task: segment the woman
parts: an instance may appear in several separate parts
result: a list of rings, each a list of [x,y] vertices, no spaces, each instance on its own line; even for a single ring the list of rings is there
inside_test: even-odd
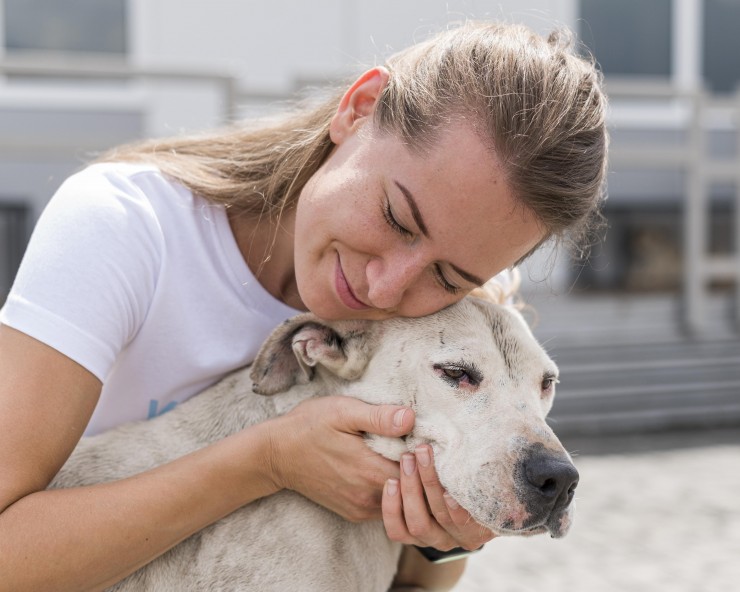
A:
[[[444,491],[436,478],[428,446],[404,457],[400,467],[366,449],[361,431],[400,437],[413,427],[413,411],[395,407],[374,407],[340,396],[307,401],[290,413],[158,468],[118,482],[66,490],[44,490],[84,432],[94,433],[125,421],[155,416],[253,359],[256,349],[275,324],[303,309],[328,319],[418,316],[437,311],[525,258],[547,239],[580,239],[596,215],[602,195],[606,156],[605,101],[594,66],[575,56],[561,35],[545,40],[520,26],[470,23],[414,46],[365,73],[339,96],[261,127],[234,127],[207,135],[144,143],[119,149],[67,181],[51,201],[37,227],[0,322],[0,590],[95,590],[110,586],[198,530],[247,503],[287,487],[352,520],[383,519],[390,538],[409,545],[474,549],[491,539]],[[464,562],[432,565],[409,546],[402,558],[396,584],[446,588],[455,584]]]

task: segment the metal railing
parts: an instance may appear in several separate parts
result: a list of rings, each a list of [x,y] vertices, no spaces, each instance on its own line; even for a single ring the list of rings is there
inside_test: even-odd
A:
[[[12,284],[17,269],[20,264],[28,240],[30,228],[30,207],[21,200],[0,200],[0,306],[4,302]]]
[[[92,54],[80,54],[69,57],[63,54],[34,52],[30,55],[6,56],[0,59],[0,76],[30,79],[53,80],[87,80],[98,81],[111,80],[124,81],[189,82],[212,86],[220,92],[222,99],[221,123],[231,122],[238,118],[240,105],[251,102],[262,103],[282,102],[289,98],[291,94],[312,85],[321,86],[317,81],[296,79],[290,91],[285,93],[254,89],[246,89],[240,86],[234,73],[224,71],[140,66],[131,64],[123,59]]]
[[[237,107],[237,80],[230,74],[211,71],[200,71],[188,69],[139,67],[132,65],[123,60],[114,58],[83,55],[68,58],[56,54],[8,57],[0,59],[0,75],[37,79],[98,80],[143,81],[152,80],[156,81],[193,82],[213,85],[221,91],[223,98],[222,118],[224,122],[231,121],[235,118]]]
[[[740,328],[740,90],[732,96],[724,98],[712,96],[703,91],[682,91],[668,85],[620,82],[607,84],[607,92],[613,104],[631,100],[664,101],[666,105],[682,107],[685,116],[680,124],[685,134],[685,140],[675,148],[642,137],[639,145],[613,146],[610,155],[610,165],[613,171],[621,168],[657,170],[678,170],[685,174],[683,204],[683,253],[684,259],[683,290],[684,304],[682,313],[684,326],[692,334],[701,334],[705,325],[710,282],[715,280],[732,281],[735,287],[735,322]],[[728,255],[711,254],[709,249],[710,209],[709,191],[712,183],[727,182],[734,184],[734,251]],[[734,129],[736,138],[734,158],[718,159],[712,156],[708,143],[710,118],[723,116]]]

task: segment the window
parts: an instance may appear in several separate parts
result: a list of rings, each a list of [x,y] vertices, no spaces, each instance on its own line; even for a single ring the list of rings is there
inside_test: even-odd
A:
[[[5,47],[7,53],[34,51],[87,52],[113,54],[125,54],[127,49],[126,30],[126,0],[3,0],[4,12],[3,16]]]
[[[30,221],[30,209],[27,204],[20,202],[11,202],[0,199],[0,244],[3,248],[0,248],[0,306],[3,304],[10,289],[25,249],[28,237],[27,232]]]
[[[593,54],[606,75],[645,76],[667,78],[671,77],[672,13],[672,0],[580,0],[579,36]]]
[[[737,31],[740,26],[740,0],[704,0],[704,26],[703,30],[704,48],[703,63],[704,81],[708,89],[717,92],[727,92],[734,91],[740,81],[740,36]]]

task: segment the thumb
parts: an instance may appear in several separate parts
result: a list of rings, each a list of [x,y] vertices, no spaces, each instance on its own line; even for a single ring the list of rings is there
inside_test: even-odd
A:
[[[338,410],[341,422],[347,431],[366,432],[383,436],[398,437],[409,433],[414,425],[415,415],[412,409],[408,407],[395,405],[372,405],[355,399],[347,398]]]

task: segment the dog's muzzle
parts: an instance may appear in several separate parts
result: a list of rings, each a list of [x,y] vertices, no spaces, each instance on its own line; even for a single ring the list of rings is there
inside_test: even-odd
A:
[[[517,477],[520,500],[526,507],[529,517],[524,525],[526,529],[546,528],[555,539],[564,535],[570,523],[567,511],[573,499],[575,490],[579,480],[578,471],[567,456],[548,450],[538,443],[530,446],[523,454]]]

